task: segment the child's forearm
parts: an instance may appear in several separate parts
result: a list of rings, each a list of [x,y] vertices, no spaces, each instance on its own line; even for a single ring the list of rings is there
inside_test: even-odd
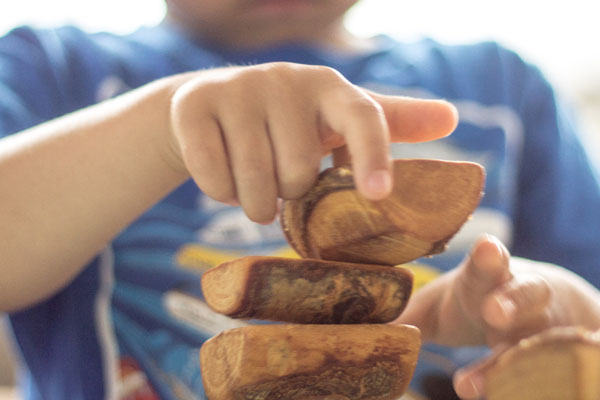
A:
[[[186,179],[188,175],[183,166],[179,166],[170,141],[169,105],[172,88],[180,77],[159,81],[120,97],[44,124],[0,141],[0,220],[2,224],[0,231],[0,308],[7,311],[21,308],[47,297],[68,283],[98,251],[132,220]]]

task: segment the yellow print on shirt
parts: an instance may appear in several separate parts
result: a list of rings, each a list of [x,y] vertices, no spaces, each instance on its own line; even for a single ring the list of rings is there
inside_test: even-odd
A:
[[[175,256],[176,263],[181,267],[202,273],[207,270],[220,264],[247,255],[239,252],[218,250],[214,248],[193,244],[188,244],[179,249]],[[433,280],[440,275],[440,270],[422,263],[413,263],[405,264],[398,266],[407,268],[414,273],[413,290],[417,290]],[[299,258],[299,255],[290,247],[282,247],[268,255],[270,256],[292,258]]]
[[[441,275],[441,271],[438,269],[428,265],[416,262],[412,263],[400,265],[400,267],[404,267],[410,270],[414,273],[413,288],[413,292],[421,288],[425,285],[429,283]]]
[[[221,264],[247,255],[244,253],[232,251],[225,251],[205,246],[194,244],[189,244],[180,248],[175,255],[175,262],[180,267],[202,273],[211,268]],[[298,254],[289,247],[281,247],[267,256],[294,258],[299,258]]]
[[[192,244],[181,247],[175,254],[175,260],[178,266],[201,273],[220,264],[243,256],[243,254],[230,251],[227,252],[208,247]]]

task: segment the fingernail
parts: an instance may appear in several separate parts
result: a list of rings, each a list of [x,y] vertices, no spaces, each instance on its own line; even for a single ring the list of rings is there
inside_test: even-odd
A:
[[[483,380],[482,380],[480,375],[474,375],[467,379],[472,390],[473,396],[474,397],[479,397],[483,391]]]
[[[381,199],[385,197],[390,193],[392,184],[390,172],[386,170],[376,170],[371,173],[368,178],[367,185],[367,190],[371,198],[376,199]]]
[[[504,251],[503,252],[503,247],[499,240],[494,236],[486,233],[484,237],[488,240],[487,241],[494,244],[498,252],[498,254],[502,255]]]
[[[457,385],[455,387],[458,394],[462,397],[473,399],[476,398],[480,398],[483,392],[483,386],[484,384],[482,375],[478,373],[471,373],[470,376],[461,376],[463,375],[467,375],[467,373],[461,372],[457,372],[455,383],[456,381]]]

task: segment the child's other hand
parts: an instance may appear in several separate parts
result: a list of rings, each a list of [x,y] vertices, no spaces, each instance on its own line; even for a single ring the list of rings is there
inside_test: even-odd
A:
[[[600,327],[600,305],[598,291],[578,276],[555,265],[511,257],[507,249],[495,238],[489,236],[479,240],[463,263],[415,293],[406,310],[396,322],[413,324],[421,328],[424,340],[452,346],[477,345],[488,345],[496,354],[515,344],[521,339],[555,326],[583,325],[594,331]],[[482,360],[457,372],[454,378],[454,384],[457,392],[463,399],[477,399],[485,394],[484,373],[491,359]]]
[[[171,126],[178,160],[207,195],[221,202],[240,205],[253,221],[265,223],[272,221],[277,213],[277,198],[296,198],[304,194],[314,183],[319,171],[321,158],[333,149],[346,145],[352,161],[357,188],[366,198],[379,199],[388,195],[391,188],[390,161],[388,146],[390,141],[419,142],[444,137],[453,131],[457,123],[456,108],[444,101],[415,99],[371,93],[352,84],[331,68],[284,63],[271,64],[210,70],[189,74],[190,78],[174,92],[171,104]]]

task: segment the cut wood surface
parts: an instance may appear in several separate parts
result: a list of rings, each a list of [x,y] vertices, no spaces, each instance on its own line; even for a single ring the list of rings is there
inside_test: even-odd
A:
[[[399,326],[377,324],[373,325],[268,325],[250,326],[226,331],[204,343],[200,355],[205,392],[210,400],[396,400],[404,393],[414,371],[420,346],[420,334],[417,328],[404,325]]]
[[[255,325],[226,331],[203,343],[200,354],[203,382],[209,400],[397,400],[406,390],[415,368],[420,347],[420,331],[413,326],[381,324],[396,318],[405,308],[412,289],[412,274],[405,269],[394,266],[444,251],[448,242],[469,218],[479,203],[484,185],[484,169],[475,163],[417,159],[394,161],[394,187],[389,198],[378,201],[368,201],[355,190],[351,169],[341,167],[332,168],[323,172],[314,188],[301,199],[284,201],[280,217],[283,230],[289,243],[303,259],[267,257],[246,257],[223,264],[206,272],[202,280],[203,292],[208,305],[219,313],[238,318],[267,319],[305,325]]]
[[[392,194],[384,200],[370,201],[361,196],[355,189],[351,170],[343,167],[330,168],[321,174],[315,187],[300,199],[284,201],[280,218],[283,230],[291,246],[303,257],[373,264],[396,265],[408,262],[420,257],[443,252],[448,242],[469,218],[479,203],[485,180],[483,167],[476,163],[421,159],[405,159],[393,161],[394,184]]]
[[[500,356],[486,373],[486,392],[488,400],[600,400],[600,334],[594,334],[581,328],[572,328],[559,327],[523,340],[516,346]]]
[[[202,279],[202,287],[206,302],[214,311],[236,318],[248,318],[310,324],[341,324],[382,323],[391,321],[398,317],[408,303],[412,288],[412,273],[405,268],[307,259],[249,256],[222,264],[206,272]]]

